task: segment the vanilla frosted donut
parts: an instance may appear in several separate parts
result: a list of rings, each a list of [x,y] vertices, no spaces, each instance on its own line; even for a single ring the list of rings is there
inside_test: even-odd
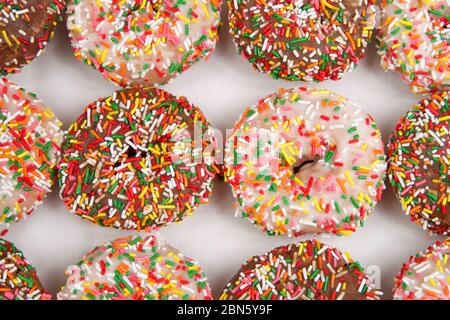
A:
[[[402,269],[395,279],[394,296],[394,300],[450,300],[450,238],[442,242],[438,242],[431,246],[425,251],[423,251],[411,257],[409,261],[403,265]]]
[[[162,0],[97,0],[68,0],[67,24],[75,57],[98,70],[106,78],[122,86],[135,85],[164,84],[199,60],[207,59],[214,49],[218,38],[218,29],[220,18],[220,0],[192,0],[184,1]]]
[[[381,57],[381,64],[384,69],[395,71],[401,75],[402,79],[408,83],[414,93],[424,94],[429,91],[450,89],[450,65],[449,61],[450,53],[450,10],[448,1],[444,0],[391,0],[383,4],[383,11],[378,38],[378,46]]]
[[[358,106],[344,98],[329,91],[304,88],[282,90],[259,101],[257,105],[246,110],[227,139],[224,163],[225,167],[225,180],[231,185],[233,193],[241,208],[242,216],[261,227],[270,234],[286,234],[290,236],[296,236],[307,233],[323,233],[348,234],[354,232],[357,226],[363,225],[366,218],[380,199],[384,187],[385,157],[380,133],[373,119]]]
[[[49,107],[48,107],[32,93],[26,91],[6,79],[0,79],[0,86],[0,227],[7,225],[11,222],[16,222],[30,214],[41,204],[47,193],[51,191],[53,183],[54,168],[59,157],[62,139],[61,122],[57,120]]]
[[[143,237],[137,236],[130,236],[125,238],[120,238],[97,247],[89,253],[76,265],[69,267],[66,272],[68,279],[66,284],[57,295],[58,300],[190,300],[208,300],[212,299],[210,287],[204,274],[198,264],[190,258],[186,257],[176,249],[166,243],[161,239],[154,236]]]

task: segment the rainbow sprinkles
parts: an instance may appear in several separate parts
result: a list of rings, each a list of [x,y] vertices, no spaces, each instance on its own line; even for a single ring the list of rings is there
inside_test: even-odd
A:
[[[383,182],[386,166],[382,140],[378,129],[373,119],[358,106],[344,98],[326,90],[303,88],[288,90],[282,90],[259,101],[257,105],[246,110],[227,139],[225,157],[225,180],[229,183],[242,211],[241,215],[271,234],[285,234],[289,236],[296,236],[307,233],[332,233],[342,235],[348,235],[355,231],[356,227],[362,225],[380,198],[385,186]]]

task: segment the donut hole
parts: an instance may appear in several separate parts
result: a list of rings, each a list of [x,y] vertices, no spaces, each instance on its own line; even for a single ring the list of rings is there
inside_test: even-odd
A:
[[[304,158],[298,159],[296,163],[292,166],[292,170],[295,175],[297,175],[300,171],[301,170],[308,166],[310,166],[318,162],[320,158],[317,155],[315,158],[311,159],[306,159]]]
[[[147,152],[139,151],[134,148],[130,147],[123,153],[127,156],[122,156],[122,159],[114,163],[113,167],[116,168],[120,167],[123,164],[124,160],[135,158],[146,158],[147,156]]]
[[[127,154],[127,158],[135,158],[138,154],[137,150],[133,148],[128,148],[126,154]],[[142,154],[142,151],[140,154],[140,157],[144,157],[146,156]]]

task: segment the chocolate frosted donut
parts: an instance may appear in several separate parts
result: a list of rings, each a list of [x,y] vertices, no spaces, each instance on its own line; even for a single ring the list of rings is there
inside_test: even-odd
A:
[[[215,139],[213,130],[200,110],[191,104],[183,97],[176,97],[161,89],[139,87],[119,90],[111,96],[90,104],[81,115],[69,128],[62,146],[63,151],[59,174],[60,195],[69,210],[84,218],[102,226],[126,229],[144,229],[179,221],[201,203],[205,203],[211,192],[212,184],[216,171],[214,155]]]
[[[316,240],[293,244],[276,248],[266,254],[250,258],[241,268],[226,286],[220,298],[222,300],[379,300],[382,293],[378,291],[367,277],[362,267],[347,254],[342,253],[336,249],[321,243]]]
[[[448,235],[450,226],[450,172],[449,168],[450,142],[450,123],[449,92],[443,91],[434,94],[422,100],[403,116],[397,125],[393,134],[390,138],[388,149],[388,176],[392,186],[406,214],[410,216],[411,220],[433,233]]]
[[[0,300],[50,300],[51,296],[42,286],[37,275],[35,268],[31,265],[27,261],[20,250],[16,248],[13,244],[3,239],[0,239]]]
[[[54,30],[58,21],[65,7],[65,0],[7,0],[0,3],[0,73],[4,75],[17,72],[25,65],[29,63],[41,54],[47,44],[54,34]]]
[[[240,54],[250,61],[258,71],[270,74],[275,79],[280,78],[293,81],[323,81],[329,79],[336,80],[340,78],[344,72],[354,69],[364,56],[366,47],[370,42],[375,23],[375,13],[369,7],[369,0],[278,0],[272,1],[250,0],[234,1],[228,0],[230,29],[234,41]]]

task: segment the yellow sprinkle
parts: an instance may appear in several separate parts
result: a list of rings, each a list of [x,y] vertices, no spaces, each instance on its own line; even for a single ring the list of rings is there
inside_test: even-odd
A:
[[[142,190],[138,197],[140,199],[142,199],[147,192],[148,190],[148,186],[145,186]]]
[[[275,196],[271,198],[268,203],[268,206],[272,206],[272,204],[276,198]]]
[[[178,15],[179,18],[185,22],[188,23],[191,21],[186,17],[182,15]]]
[[[299,246],[298,253],[299,254],[303,251],[304,247],[304,245],[302,242]]]
[[[352,233],[352,231],[348,230],[338,230],[337,233],[337,235],[348,236],[350,236]]]
[[[346,170],[345,173],[345,175],[347,179],[351,186],[355,185],[354,184],[353,180],[348,170]]]
[[[100,60],[100,62],[102,65],[105,60],[107,55],[107,50],[103,50],[102,53]]]
[[[404,20],[400,20],[399,23],[405,26],[409,26],[407,27],[413,26],[413,25],[410,21]]]
[[[204,2],[203,1],[202,6],[203,10],[205,13],[207,19],[209,20],[210,18],[210,14],[208,9]]]
[[[22,158],[29,154],[29,153],[30,152],[26,151],[22,153],[18,156],[18,158]]]
[[[12,45],[12,43],[8,37],[6,31],[4,30],[2,30],[2,33],[3,37],[7,43],[10,48]]]
[[[175,205],[158,205],[158,208],[163,209],[175,209]]]
[[[83,193],[80,199],[80,202],[79,203],[83,204],[86,197],[86,193]]]
[[[295,176],[294,181],[300,185],[301,186],[305,186],[305,185],[297,176],[296,178]]]
[[[313,198],[315,199],[313,201],[317,211],[322,212],[322,209],[317,200],[317,198]]]
[[[432,278],[430,278],[429,281],[430,284],[435,287],[437,285],[436,281]]]
[[[20,45],[20,43],[18,39],[13,35],[15,34],[11,34],[11,36],[14,41],[17,45]]]

